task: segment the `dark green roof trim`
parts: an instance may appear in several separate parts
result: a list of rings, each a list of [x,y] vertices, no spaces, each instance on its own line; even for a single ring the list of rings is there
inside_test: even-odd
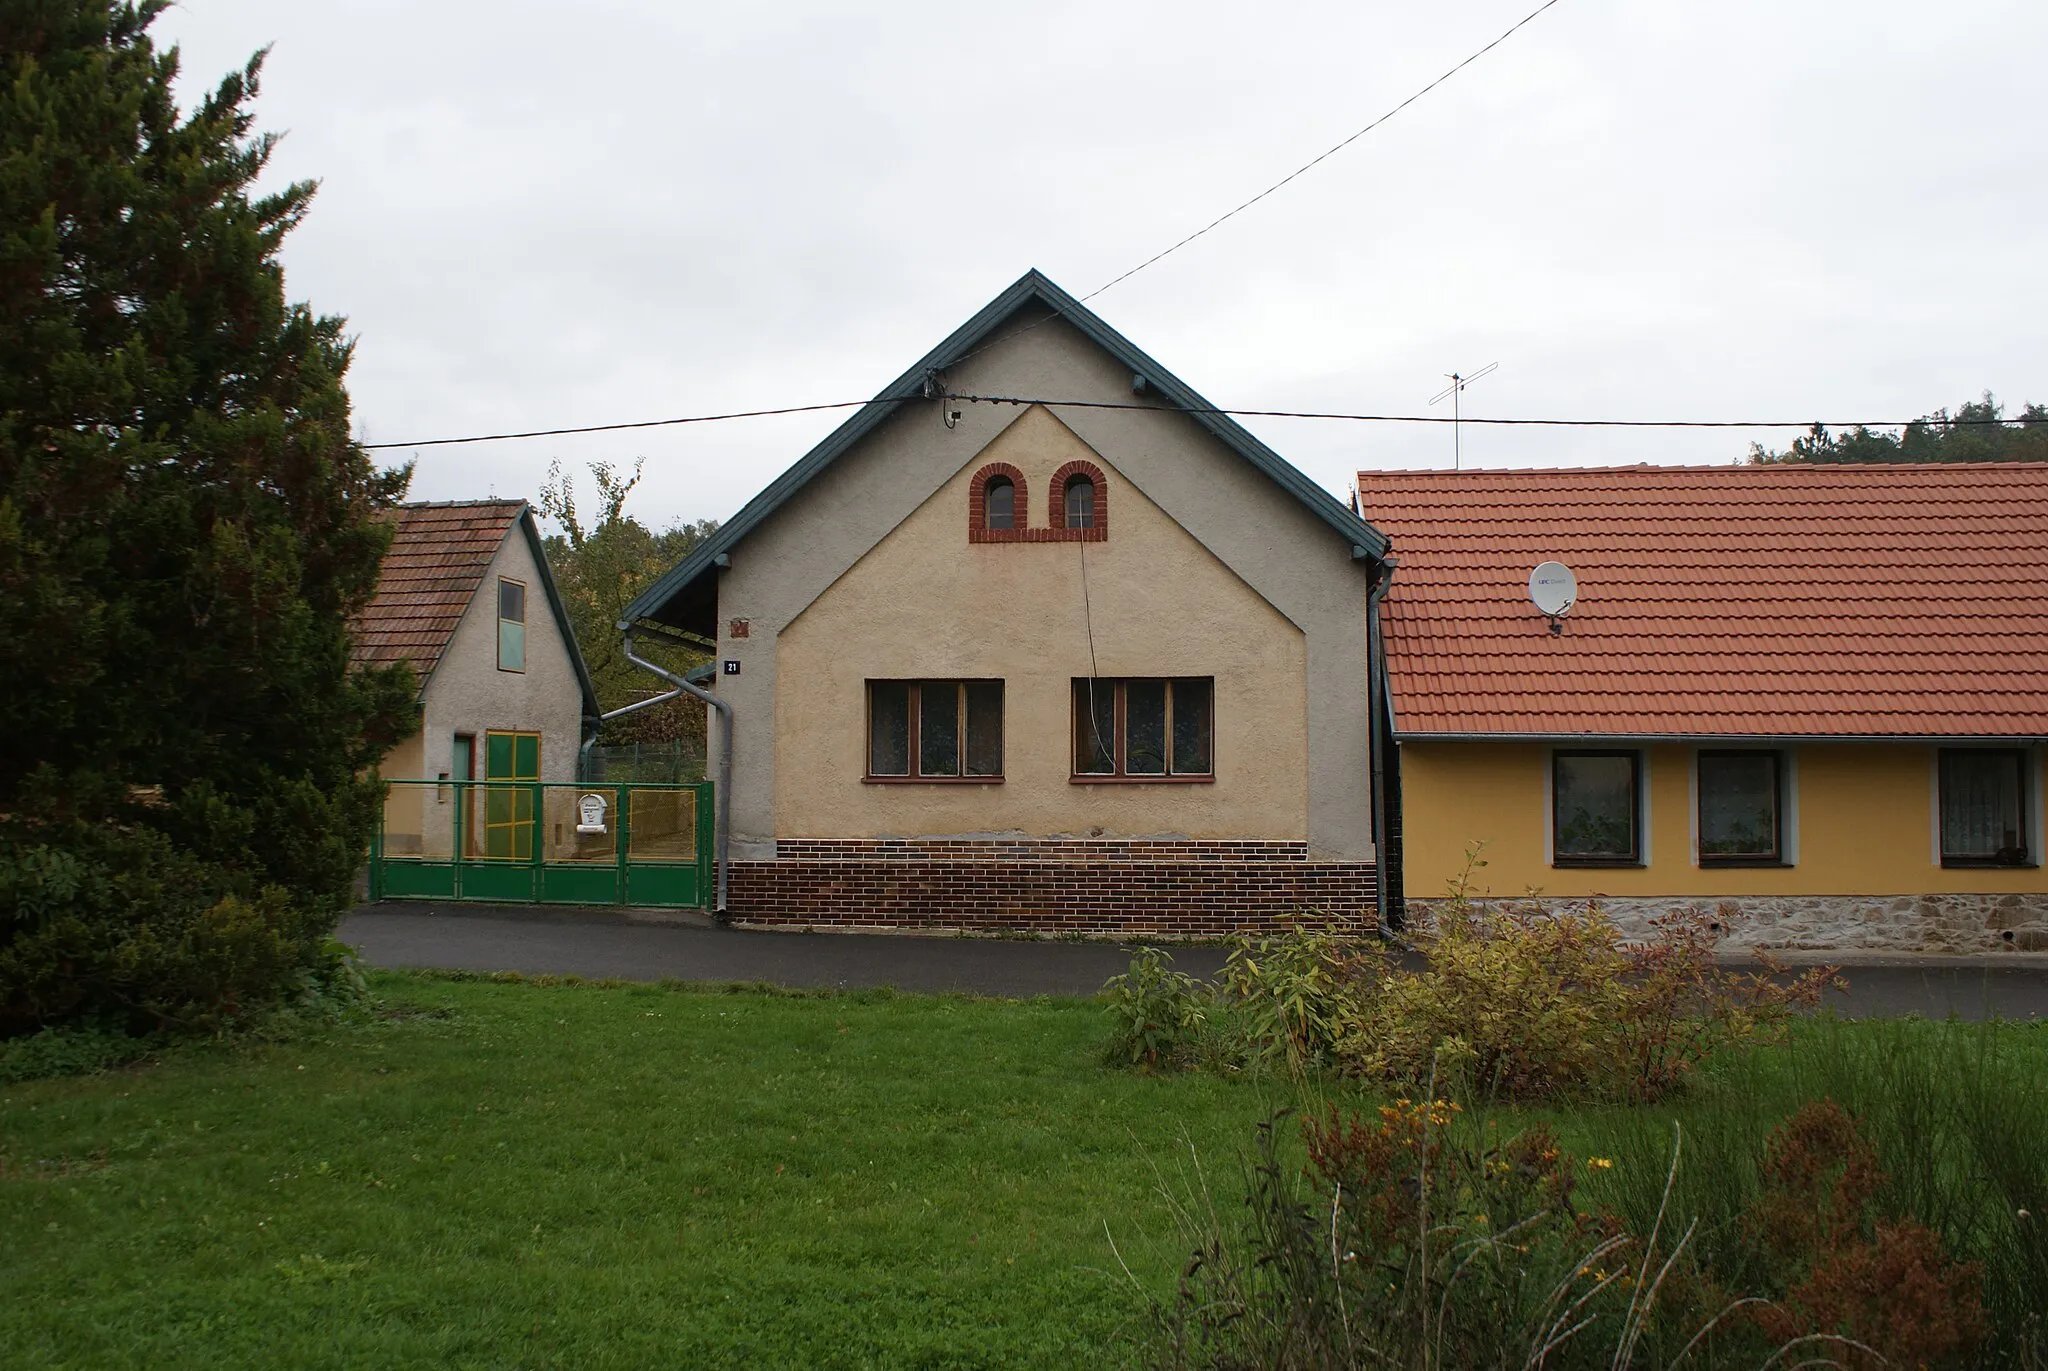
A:
[[[1131,368],[1134,380],[1162,399],[1162,413],[1175,409],[1212,410],[1214,406],[1035,268],[1026,274],[912,366],[782,474],[679,564],[635,599],[618,622],[621,629],[642,618],[660,618],[660,611],[680,592],[711,568],[728,564],[731,550],[824,468],[895,413],[904,401],[922,399],[927,375],[943,371],[986,344],[1001,325],[1035,301]],[[1187,416],[1255,466],[1337,532],[1358,558],[1378,558],[1390,548],[1387,537],[1226,415],[1196,412]]]
[[[530,505],[522,508],[518,521],[533,557],[546,598],[560,630],[574,668],[582,696],[584,718],[596,720],[601,714],[595,690],[571,622],[553,577],[543,542]]]

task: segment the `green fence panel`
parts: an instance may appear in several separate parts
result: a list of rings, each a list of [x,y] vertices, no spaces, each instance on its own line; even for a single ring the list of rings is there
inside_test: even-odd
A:
[[[709,783],[595,786],[493,779],[482,781],[389,781],[385,819],[371,843],[370,898],[704,908],[712,893],[713,789]],[[577,801],[592,793],[608,800],[605,829],[579,833]]]

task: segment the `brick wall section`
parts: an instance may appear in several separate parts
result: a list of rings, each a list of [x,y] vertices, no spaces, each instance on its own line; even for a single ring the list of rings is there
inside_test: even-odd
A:
[[[1377,873],[1371,864],[1309,862],[1300,843],[926,839],[922,840],[781,840],[776,860],[732,862],[728,915],[737,921],[763,925],[843,928],[1216,938],[1236,933],[1270,931],[1308,910],[1369,924],[1374,912]]]

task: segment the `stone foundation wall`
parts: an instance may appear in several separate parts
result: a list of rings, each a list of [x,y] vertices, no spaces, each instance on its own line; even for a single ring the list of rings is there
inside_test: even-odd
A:
[[[1269,931],[1308,909],[1371,927],[1375,917],[1376,869],[1372,864],[1311,862],[1301,843],[977,839],[935,840],[783,840],[774,859],[731,862],[728,915],[737,922],[767,926],[1046,934],[1187,939]]]
[[[1645,936],[1656,916],[1692,909],[1711,916],[1724,926],[1723,948],[1754,947],[1826,951],[1871,951],[1964,954],[2048,951],[2048,894],[1952,894],[1908,896],[1790,896],[1601,898],[1598,905],[1628,937]],[[1412,926],[1425,924],[1442,900],[1411,899],[1405,903]],[[1551,900],[1552,908],[1584,908],[1584,900]]]

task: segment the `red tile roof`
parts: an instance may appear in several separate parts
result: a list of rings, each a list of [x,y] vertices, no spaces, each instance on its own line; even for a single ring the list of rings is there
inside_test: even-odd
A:
[[[393,543],[383,562],[376,595],[352,626],[352,659],[363,665],[383,665],[409,659],[423,684],[438,662],[497,551],[527,507],[522,500],[491,500],[400,506],[389,514],[396,525]]]
[[[1390,536],[1399,565],[1384,610],[1395,724],[1399,735],[2048,737],[2048,463],[1978,465],[1655,467],[1512,471],[1359,473],[1361,514]],[[1529,571],[1551,557],[1575,571],[1580,597],[1557,637],[1526,598]]]

